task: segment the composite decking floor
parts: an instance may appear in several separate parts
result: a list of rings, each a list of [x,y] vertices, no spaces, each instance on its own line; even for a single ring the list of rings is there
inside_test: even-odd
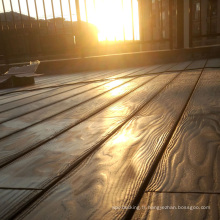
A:
[[[0,219],[52,219],[169,219],[220,219],[220,150],[220,59],[205,59],[178,63],[173,63],[142,67],[37,77],[35,85],[27,87],[0,90]]]

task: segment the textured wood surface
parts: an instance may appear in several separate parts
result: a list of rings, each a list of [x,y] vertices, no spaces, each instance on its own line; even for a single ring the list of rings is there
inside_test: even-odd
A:
[[[26,98],[19,99],[12,102],[7,103],[1,106],[0,110],[0,114],[1,116],[1,112],[7,111],[8,114],[9,110],[14,109],[16,108],[18,113],[17,114],[13,114],[13,110],[11,113],[11,117],[23,114],[24,110],[22,112],[22,108],[18,108],[21,106],[26,109],[27,108],[31,111],[32,111],[38,108],[35,107],[34,109],[34,106],[38,106],[39,109],[54,102],[65,99],[69,97],[73,96],[88,90],[99,86],[107,82],[99,82],[95,83],[92,83],[88,85],[83,84],[79,85],[78,84],[59,88],[55,89],[36,95]],[[31,107],[31,104],[33,104],[33,107]]]
[[[159,65],[155,65],[147,67],[143,70],[141,71],[135,72],[129,75],[132,76],[141,75],[145,74],[149,74],[149,72],[156,69],[161,66],[160,63]]]
[[[50,219],[68,218],[69,215],[74,219],[116,219],[121,218],[126,214],[126,209],[114,210],[112,206],[127,206],[131,204],[143,182],[149,173],[152,163],[156,158],[178,118],[191,93],[201,72],[196,73],[186,73],[182,74],[178,77],[141,110],[136,116],[129,121],[98,150],[93,154],[71,173],[69,177],[63,181],[44,197],[41,198],[41,202],[27,215],[25,219],[41,219],[46,217]]]
[[[52,140],[38,149],[24,157],[0,171],[0,175],[2,176],[2,182],[0,179],[0,187],[6,186],[15,187],[19,187],[23,186],[30,187],[42,187],[44,178],[51,179],[51,176],[56,177],[61,171],[57,168],[62,166],[61,170],[75,161],[88,150],[95,146],[110,133],[115,129],[135,111],[148,101],[164,87],[171,80],[178,74],[169,74],[169,76],[165,75],[157,77],[156,78],[125,97],[102,111],[90,119],[88,119],[84,122],[74,127],[60,136]],[[15,134],[15,137],[9,137],[8,140],[2,140],[1,143],[1,155],[0,159],[2,164],[6,161],[11,160],[20,153],[24,151],[32,148],[43,141],[58,133],[65,125],[57,126],[53,130],[54,124],[50,123],[54,121],[54,119],[49,122],[42,124],[24,131],[19,134]],[[23,172],[19,175],[25,177],[27,173],[32,173],[33,178],[35,175],[34,169],[41,166],[49,163],[45,161],[50,161],[50,166],[55,168],[55,170],[48,170],[48,173],[43,172],[42,179],[38,174],[34,181],[30,181],[31,177],[27,176],[28,179],[23,178],[22,181],[14,181],[8,179],[15,178],[13,174],[7,175],[7,174],[10,169],[13,173],[15,168],[21,172]],[[29,162],[31,165],[35,159],[33,171],[26,171],[26,168],[29,169],[32,165],[28,166]],[[49,132],[45,133],[45,131],[41,129],[42,126],[48,128]],[[60,152],[60,160],[56,160],[58,151]],[[5,173],[9,178],[3,178]],[[51,156],[46,156],[48,152]],[[74,119],[73,114],[70,118]],[[67,121],[65,126],[69,125]],[[69,152],[73,152],[70,155]],[[24,164],[28,165],[25,167]]]
[[[26,92],[20,92],[8,94],[9,95],[0,96],[0,104],[2,105],[6,103],[11,103],[9,102],[17,101],[17,100],[29,97],[39,94],[52,90],[54,88],[49,88],[51,89],[44,89],[40,90],[30,91],[28,93]]]
[[[150,191],[181,192],[199,192],[220,193],[220,175],[218,167],[220,166],[220,156],[219,152],[220,142],[220,113],[219,109],[220,105],[219,99],[220,85],[220,72],[215,70],[211,71],[207,69],[203,74],[198,85],[180,122],[170,142],[154,175],[150,184],[146,190]]]
[[[108,84],[108,80],[107,82],[92,83],[88,85],[83,86],[76,89],[68,89],[70,90],[63,93],[61,91],[60,93],[50,97],[50,93],[44,94],[45,96],[39,100],[35,101],[33,99],[33,102],[31,101],[25,105],[16,108],[16,105],[11,105],[13,109],[0,113],[0,124],[4,119],[8,120],[19,117],[19,116],[27,114],[30,112],[36,111],[40,109],[42,110],[49,111],[48,109],[42,109],[48,106],[52,108],[51,104],[52,105],[56,103],[60,103],[61,105],[65,105],[65,102],[70,102],[74,103],[73,97],[80,95],[78,94],[86,93],[86,94],[90,93],[94,93],[94,96],[99,93],[95,92],[98,90],[105,92],[104,88],[105,89],[107,89],[105,85],[102,86],[102,84]],[[2,109],[3,110],[5,110],[4,105]],[[120,82],[123,83],[123,82],[124,81]],[[8,106],[7,104],[6,107]]]
[[[206,65],[207,69],[209,67],[213,67],[214,68],[215,67],[220,68],[220,58],[217,58],[213,59],[209,59]]]
[[[20,189],[18,190],[12,189],[14,190],[8,189],[0,189],[0,219],[9,219],[16,211],[20,210],[23,206],[27,204],[27,202],[35,196],[41,191],[39,190],[25,190]]]
[[[83,103],[92,99],[96,99],[98,100],[105,97],[105,103],[108,96],[111,99],[118,97],[116,96],[121,96],[125,93],[129,91],[132,87],[133,84],[135,87],[135,81],[141,83],[141,80],[135,80],[129,83],[126,82],[132,79],[121,79],[117,81],[115,81],[105,85],[105,89],[103,88],[98,88],[93,91],[88,91],[80,95],[76,96],[70,98],[48,106],[44,108],[23,115],[19,117],[5,122],[0,124],[0,138],[1,138],[14,132],[32,125],[48,118],[56,115],[68,110],[69,108],[71,112],[73,108],[78,106]],[[11,112],[4,112],[4,118],[0,118],[0,122],[1,121],[7,120],[7,115]],[[114,96],[108,95],[110,94],[120,90],[122,87],[121,94],[116,92]],[[119,86],[124,83],[121,88],[113,88]],[[101,106],[104,103],[100,103]]]
[[[204,194],[190,193],[155,193],[149,192],[145,193],[139,205],[138,206],[134,216],[133,216],[132,220],[153,220],[157,219],[168,220],[175,219],[182,220],[191,219],[216,220],[220,219],[220,194],[208,194],[202,193]]]
[[[196,60],[191,63],[187,68],[188,69],[200,69],[204,68],[207,61],[206,59],[201,59],[203,60]]]
[[[36,79],[35,87],[18,88],[0,91],[0,129],[0,219],[11,219],[13,215],[19,219],[118,219],[132,217],[131,205],[148,206],[154,207],[182,205],[195,206],[210,206],[210,209],[193,210],[166,210],[144,209],[136,210],[132,219],[219,219],[219,210],[220,176],[218,170],[220,158],[219,150],[220,142],[220,70],[218,66],[218,59],[200,60],[142,67],[51,76],[42,76]],[[195,69],[185,71],[184,68]],[[14,119],[8,120],[14,115]]]
[[[0,90],[0,94],[6,94],[12,92],[17,92],[25,90],[30,90],[46,88],[50,87],[61,86],[64,84],[70,84],[82,82],[87,82],[91,80],[94,81],[94,80],[98,80],[115,75],[117,75],[117,73],[121,73],[121,71],[125,71],[126,72],[127,70],[136,71],[140,68],[132,68],[134,69],[128,68],[130,69],[121,70],[117,70],[99,71],[87,72],[81,73],[69,74],[62,77],[49,77],[49,79],[38,82],[36,78],[36,84],[32,86],[25,87],[21,87],[10,89]]]
[[[189,104],[190,111],[189,114],[200,114],[219,113],[220,111],[220,69],[205,69],[198,87],[195,92],[194,97]]]
[[[165,64],[158,67],[159,68],[154,69],[148,73],[159,73],[168,71],[169,69],[177,65],[177,63],[168,63],[170,64]]]
[[[81,84],[72,85],[64,87],[58,88],[55,87],[55,88],[40,90],[29,92],[19,92],[11,94],[8,94],[8,96],[14,96],[10,98],[7,97],[7,95],[1,96],[6,98],[3,99],[5,100],[0,100],[0,105],[3,104],[5,105],[0,106],[1,107],[0,111],[3,111],[10,108],[11,107],[12,108],[14,106],[18,107],[18,106],[22,105],[39,100],[43,98],[46,98],[50,96],[61,94],[62,92],[69,91],[69,90],[81,87],[85,85],[85,83],[79,83]],[[129,75],[129,74],[138,72],[139,69],[143,69],[144,68],[139,68],[137,69],[119,70],[108,72],[107,73],[103,71],[103,75],[106,77],[114,76],[115,78]],[[46,91],[51,91],[48,93],[43,93]],[[18,94],[20,93],[22,94],[18,96],[15,94]],[[52,78],[53,79],[55,77],[51,77],[48,79]],[[60,75],[59,78],[61,78]],[[25,98],[28,97],[30,98]],[[7,105],[5,104],[8,103]]]
[[[193,61],[187,61],[185,62],[181,62],[175,65],[168,70],[170,71],[182,71],[186,69],[192,62]]]

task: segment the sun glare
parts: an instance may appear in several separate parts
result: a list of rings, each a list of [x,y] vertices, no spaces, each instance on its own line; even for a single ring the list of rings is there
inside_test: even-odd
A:
[[[98,30],[98,37],[99,41],[124,41],[139,40],[139,28],[138,5],[138,0],[79,0],[81,20],[88,22],[97,26]],[[55,17],[62,17],[61,8],[62,7],[63,16],[66,20],[70,20],[69,0],[62,0],[60,5],[60,0],[53,0],[54,13]],[[36,18],[36,12],[34,0],[20,0],[21,8],[21,13],[28,15],[26,2],[29,7],[30,16]],[[42,0],[37,0],[36,3],[38,15],[38,19],[45,19],[45,17]],[[51,1],[45,0],[45,10],[47,19],[53,18],[53,15]],[[75,1],[70,1],[71,5],[72,20],[76,22],[76,12]],[[13,1],[13,11],[20,13],[17,1]],[[8,0],[4,0],[5,6],[6,11],[11,11],[11,7]],[[3,11],[2,7],[0,7],[0,11]]]
[[[86,0],[88,1],[80,0],[81,6],[81,16],[82,20],[87,21],[97,26],[99,33],[99,41],[103,41],[107,40],[110,41],[114,41],[133,40],[133,32],[134,34],[134,40],[139,40],[139,27],[138,8],[138,4],[137,0],[130,1],[110,0],[112,1],[106,0]],[[87,17],[84,10],[82,10],[86,7],[87,9]]]

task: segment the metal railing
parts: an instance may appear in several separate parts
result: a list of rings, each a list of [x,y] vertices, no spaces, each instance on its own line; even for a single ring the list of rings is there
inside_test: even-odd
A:
[[[4,50],[9,57],[24,56],[32,57],[41,55],[44,56],[54,54],[72,53],[76,56],[94,55],[98,52],[103,54],[114,52],[113,48],[115,47],[115,52],[120,49],[121,52],[134,51],[140,51],[140,45],[145,49],[159,48],[159,44],[163,45],[167,48],[172,48],[172,9],[172,0],[154,0],[150,1],[136,0],[121,0],[121,14],[125,13],[124,20],[131,20],[129,28],[133,30],[130,38],[126,32],[126,23],[122,24],[123,34],[123,39],[117,39],[116,35],[114,40],[100,40],[94,23],[90,21],[89,16],[91,12],[95,13],[97,9],[98,0],[93,0],[93,8],[91,11],[91,0],[28,0],[0,0],[0,7],[1,17],[0,15],[1,40],[5,46]],[[124,12],[125,6],[130,9]],[[138,9],[133,6],[138,3]],[[150,3],[150,8],[145,7]],[[143,10],[144,8],[148,10],[147,12]],[[102,0],[107,2],[111,0]],[[112,12],[112,17],[114,16],[114,12]],[[148,24],[147,28],[145,20]],[[151,31],[150,35],[148,27]]]
[[[205,1],[199,0],[190,0],[190,21],[191,35],[190,37],[192,46],[196,45],[196,43],[202,44],[207,44],[208,41],[214,44],[218,42],[220,42],[220,27],[219,29],[220,23],[220,4],[218,0],[209,0]]]
[[[201,38],[219,37],[220,33],[213,31],[215,28],[213,26],[215,19],[213,15],[214,6],[210,3],[207,7],[208,13],[205,23],[203,13],[205,6],[201,5],[207,1],[195,0],[111,0],[0,0],[0,28],[1,54],[10,59],[19,57],[24,60],[36,57],[46,58],[63,56],[80,57],[122,52],[131,52],[151,50],[180,48],[182,44],[184,36],[183,29],[184,17],[184,13],[189,13],[190,18],[189,31],[190,46],[193,46],[193,42]],[[98,22],[103,19],[100,12],[100,1],[109,4],[116,5],[112,11],[103,8],[104,12],[109,14],[109,22],[106,26],[121,24],[120,29],[120,37],[113,36],[113,39],[108,39],[108,34],[101,39],[97,29],[100,29]],[[189,7],[187,10],[182,7],[186,1],[189,1]],[[213,4],[214,0],[206,0]],[[96,16],[96,22],[94,22],[94,16]],[[111,23],[111,19],[116,21]],[[204,31],[204,25],[207,31]]]

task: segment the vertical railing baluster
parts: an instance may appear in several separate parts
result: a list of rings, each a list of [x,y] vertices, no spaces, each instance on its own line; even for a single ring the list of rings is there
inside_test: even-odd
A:
[[[18,0],[19,12],[22,26],[23,30],[24,28],[24,24],[21,11],[20,0]]]
[[[88,1],[84,0],[85,12],[86,18],[86,22],[88,22],[88,18],[87,9],[87,2]]]
[[[1,30],[0,31],[3,31],[4,29],[1,18],[1,15],[0,17],[0,24]]]
[[[7,42],[5,42],[5,36],[4,31],[5,33],[4,28],[4,27],[2,23],[1,16],[0,17],[0,24],[1,28],[0,33],[0,41],[2,44],[4,56],[5,63],[7,66],[8,62],[8,58],[7,49],[7,44],[6,46]]]
[[[212,31],[211,26],[212,19],[212,15],[211,11],[212,13],[212,8],[211,1],[209,1],[210,6],[209,9],[209,17],[210,15],[209,20],[209,34],[212,34],[212,32],[211,29]]]
[[[173,48],[173,21],[172,23],[173,19],[172,20],[173,16],[173,12],[172,14],[173,10],[173,1],[171,0],[169,0],[169,13],[168,11],[169,15],[168,13],[169,19],[169,35],[170,47],[171,51]]]
[[[162,5],[162,0],[160,0],[160,36],[162,41],[163,39],[163,20],[162,22],[163,16],[162,18],[163,14]]]
[[[60,7],[62,20],[63,31],[65,32],[64,21],[63,13],[62,4],[62,0],[60,0]]]
[[[38,13],[37,7],[36,0],[34,0],[35,10],[37,20],[38,26],[39,30],[40,29],[40,25]]]
[[[73,22],[72,13],[70,0],[68,0],[69,8],[70,18],[71,22],[71,26],[72,34],[74,33],[73,26]]]
[[[28,0],[26,0],[26,3],[28,15],[29,20],[30,30],[28,34],[29,34],[29,39],[28,37],[29,43],[29,57],[31,57],[32,50],[31,37],[31,33],[33,25],[31,20],[29,6]]]
[[[46,1],[42,0],[43,2],[44,16],[46,24],[47,33],[47,35],[49,31],[48,30],[48,23],[46,11],[45,2]]]
[[[151,11],[150,16],[151,30],[151,39],[153,42],[154,35],[153,30],[154,32],[153,23],[153,7],[152,0],[150,0],[150,5]]]
[[[81,18],[80,9],[79,0],[75,0],[76,11],[77,19],[77,37],[76,41],[78,41],[78,43],[76,42],[78,45],[80,49],[81,55],[81,57],[84,57],[83,51],[81,37],[82,39],[81,27],[82,29],[81,24]]]
[[[124,18],[124,5],[123,0],[121,0],[122,6],[123,20],[123,35],[124,41],[124,43],[126,38],[125,37],[125,31]]]
[[[28,15],[30,27],[32,30],[32,24],[30,14],[29,5],[28,0],[26,0],[26,3]]]
[[[57,31],[56,22],[55,18],[55,14],[54,9],[53,0],[51,0],[51,4],[53,16],[54,26],[55,30],[55,34]]]
[[[2,3],[4,15],[6,25],[8,30],[9,30],[9,27],[7,18],[5,9],[4,0],[2,0]]]
[[[192,25],[193,19],[192,10],[193,4],[192,0],[189,0],[189,10],[188,8],[189,16],[189,47],[192,47],[193,45],[193,36],[192,32],[193,24]]]
[[[24,34],[24,30],[25,26],[24,28],[24,22],[23,21],[21,9],[20,0],[18,0],[19,12],[22,26],[23,32],[20,33]],[[25,44],[26,46],[25,41],[23,41],[23,45],[22,48],[24,55],[26,50],[23,48],[26,48]],[[24,36],[23,37],[24,39]]]
[[[131,0],[131,8],[132,22],[132,30],[133,42],[135,40],[134,27],[134,20],[133,7],[133,0]]]
[[[10,5],[12,14],[12,18],[15,30],[17,30],[17,29],[14,17],[14,13],[12,3],[12,1],[10,0]]]
[[[37,21],[38,26],[37,24],[38,28],[38,33],[39,41],[37,42],[39,42],[38,46],[39,46],[41,52],[42,52],[41,37],[41,29],[40,31],[41,25],[40,24],[39,17],[38,13],[36,0],[34,0],[35,9]]]
[[[202,18],[202,12],[201,14],[202,7],[201,0],[200,1],[200,36],[202,36],[202,20],[201,22]]]

